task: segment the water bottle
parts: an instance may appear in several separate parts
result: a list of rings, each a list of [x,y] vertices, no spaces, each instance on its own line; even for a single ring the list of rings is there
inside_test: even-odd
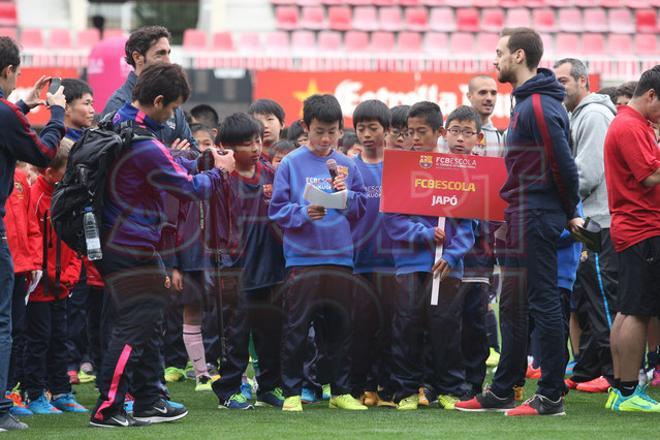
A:
[[[87,256],[90,261],[99,260],[103,258],[101,247],[99,232],[94,214],[91,207],[85,209],[83,221],[87,252]]]

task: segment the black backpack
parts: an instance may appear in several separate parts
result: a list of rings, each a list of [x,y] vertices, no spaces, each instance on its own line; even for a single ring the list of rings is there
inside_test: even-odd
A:
[[[69,247],[80,255],[86,255],[87,252],[83,220],[85,208],[91,207],[99,227],[104,200],[105,185],[108,172],[127,146],[134,142],[155,139],[155,135],[145,128],[138,126],[132,121],[126,121],[115,128],[111,122],[102,122],[99,127],[86,130],[72,148],[69,156],[65,174],[54,190],[51,203],[51,221],[59,240],[64,241]]]

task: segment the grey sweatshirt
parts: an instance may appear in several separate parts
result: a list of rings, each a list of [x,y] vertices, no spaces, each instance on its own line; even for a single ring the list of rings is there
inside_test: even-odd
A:
[[[611,219],[609,211],[604,169],[604,143],[608,128],[616,113],[616,108],[607,95],[592,93],[584,98],[571,114],[570,121],[570,127],[573,144],[573,153],[578,170],[579,180],[579,195],[583,202],[584,214],[595,220],[604,228],[610,228]]]

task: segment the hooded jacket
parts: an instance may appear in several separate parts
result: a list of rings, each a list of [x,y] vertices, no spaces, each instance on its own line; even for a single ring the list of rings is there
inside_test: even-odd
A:
[[[579,200],[578,193],[578,175],[576,165],[571,153],[568,115],[562,104],[565,93],[564,87],[557,81],[553,71],[540,67],[536,75],[512,91],[516,102],[512,114],[506,138],[505,153],[505,162],[508,173],[508,178],[500,192],[503,199],[508,202],[507,213],[530,209],[563,210],[570,219],[577,217],[576,208]]]
[[[5,222],[8,244],[13,260],[15,273],[22,273],[40,269],[41,265],[39,246],[41,235],[39,229],[39,225],[35,216],[29,213],[31,191],[26,174],[20,169],[16,169],[14,176],[14,189],[7,200]]]
[[[609,96],[594,93],[586,96],[573,111],[570,118],[570,125],[573,144],[573,153],[579,176],[579,195],[583,201],[584,213],[599,223],[602,227],[609,228],[611,221],[609,211],[604,166],[604,143],[608,128],[616,114],[616,109]]]

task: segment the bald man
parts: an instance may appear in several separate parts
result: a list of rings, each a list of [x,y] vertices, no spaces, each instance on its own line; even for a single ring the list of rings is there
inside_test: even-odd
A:
[[[502,157],[504,152],[503,145],[504,140],[502,135],[492,124],[491,117],[494,111],[497,98],[497,86],[496,82],[492,77],[485,75],[479,75],[474,77],[469,81],[468,88],[467,97],[473,107],[481,117],[482,123],[482,130],[484,137],[482,144],[474,149],[474,154],[483,156]]]

